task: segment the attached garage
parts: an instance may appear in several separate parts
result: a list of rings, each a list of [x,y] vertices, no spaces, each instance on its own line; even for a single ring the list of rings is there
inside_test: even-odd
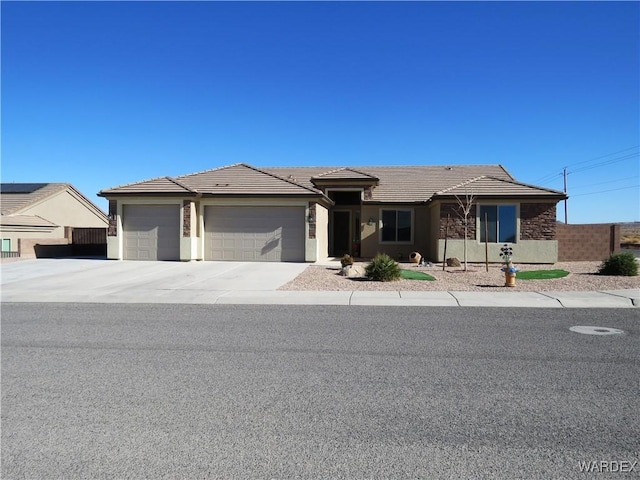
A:
[[[207,206],[204,213],[205,245],[205,260],[248,261],[301,261],[305,261],[305,207],[269,207]]]
[[[123,209],[123,226],[124,260],[180,260],[180,205],[132,205],[124,204]]]

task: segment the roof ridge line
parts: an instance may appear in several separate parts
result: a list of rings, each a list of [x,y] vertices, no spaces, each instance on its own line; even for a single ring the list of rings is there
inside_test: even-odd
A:
[[[488,178],[499,181],[502,181],[527,187],[550,192],[555,193],[566,194],[565,192],[540,186],[523,182],[513,179],[504,179],[492,176],[485,176]]]
[[[447,192],[455,189],[461,187],[468,185],[477,181],[483,178],[489,178],[485,175],[481,175],[481,176],[471,178],[464,181],[458,184],[451,186],[439,191],[435,192],[434,195],[441,195]]]
[[[168,179],[168,180],[192,193],[199,193],[198,190],[188,186],[188,185],[182,183],[175,178],[168,176],[164,177]]]
[[[345,168],[354,172],[373,178],[377,178],[369,173],[350,167]]]
[[[349,169],[349,167],[337,167],[339,168],[334,168],[330,170],[328,170],[320,174],[315,176],[315,178],[321,177],[327,175],[341,171]]]
[[[114,190],[114,189],[126,187],[134,185],[148,182],[165,178],[169,178],[166,176],[157,176],[159,177],[154,177],[143,180],[138,181],[130,182],[112,187],[111,187],[105,190]],[[106,189],[101,189],[100,192],[102,192]]]
[[[307,187],[303,185],[293,181],[270,172],[266,171],[245,163],[239,163],[241,164],[232,165],[228,167],[240,165],[258,172],[288,183],[304,189],[312,192],[317,194],[318,193],[325,195],[321,191],[311,188]]]
[[[321,177],[327,176],[337,172],[344,171],[349,171],[368,177],[372,179],[379,179],[371,174],[364,171],[362,171],[350,166],[345,167],[341,167],[326,171],[320,174],[310,177],[318,179]],[[318,168],[320,167],[315,167]]]
[[[208,169],[183,175],[180,175],[174,178],[180,178],[189,177],[202,174],[224,169],[236,166],[243,165],[243,163],[242,162],[238,162],[233,164],[216,167]]]

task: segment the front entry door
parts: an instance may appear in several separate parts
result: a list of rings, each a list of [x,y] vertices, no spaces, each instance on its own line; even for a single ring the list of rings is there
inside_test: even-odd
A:
[[[350,211],[333,211],[332,218],[332,238],[332,242],[333,256],[340,257],[346,253],[350,253]]]

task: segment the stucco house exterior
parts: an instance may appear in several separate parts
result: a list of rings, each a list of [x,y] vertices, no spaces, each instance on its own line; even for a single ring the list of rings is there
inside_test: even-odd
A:
[[[549,263],[557,262],[556,203],[566,198],[565,193],[518,182],[500,165],[373,167],[300,167],[258,168],[245,164],[237,164],[177,177],[162,177],[102,190],[99,194],[109,201],[107,255],[111,259],[166,260],[316,261],[346,253],[366,258],[382,252],[405,261],[413,250],[432,260],[443,260],[445,231],[448,231],[447,256],[463,257],[463,229],[456,198],[474,195],[475,201],[470,213],[471,224],[468,228],[467,257],[469,261],[485,261],[485,232],[488,232],[489,261],[499,261],[499,247],[505,243],[515,244],[518,262]]]
[[[69,243],[69,228],[106,228],[108,223],[106,214],[98,207],[69,183],[1,183],[0,188],[0,229],[3,256],[11,252],[19,253],[21,257],[36,257],[35,247],[39,245],[65,245]]]

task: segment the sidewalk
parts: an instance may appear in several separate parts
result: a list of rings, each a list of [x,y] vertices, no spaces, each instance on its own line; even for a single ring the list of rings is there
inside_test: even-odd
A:
[[[510,308],[529,307],[558,308],[632,308],[640,306],[640,290],[617,290],[615,291],[591,292],[512,292],[507,295],[499,293],[471,292],[437,292],[391,291],[376,292],[370,291],[275,291],[267,292],[233,291],[220,295],[214,303],[219,304],[282,304],[309,305],[359,305],[382,306],[481,307],[506,307]]]
[[[21,292],[2,290],[2,302],[18,302],[41,303],[47,302],[88,303],[153,303],[176,304],[215,304],[306,305],[415,306],[438,307],[505,307],[510,308],[531,307],[554,308],[634,308],[640,306],[640,292],[636,290],[622,290],[595,292],[512,292],[508,294],[489,292],[399,291],[291,291],[269,290],[205,290],[153,288],[146,287],[111,291],[82,290],[42,291],[37,295],[25,295]]]

